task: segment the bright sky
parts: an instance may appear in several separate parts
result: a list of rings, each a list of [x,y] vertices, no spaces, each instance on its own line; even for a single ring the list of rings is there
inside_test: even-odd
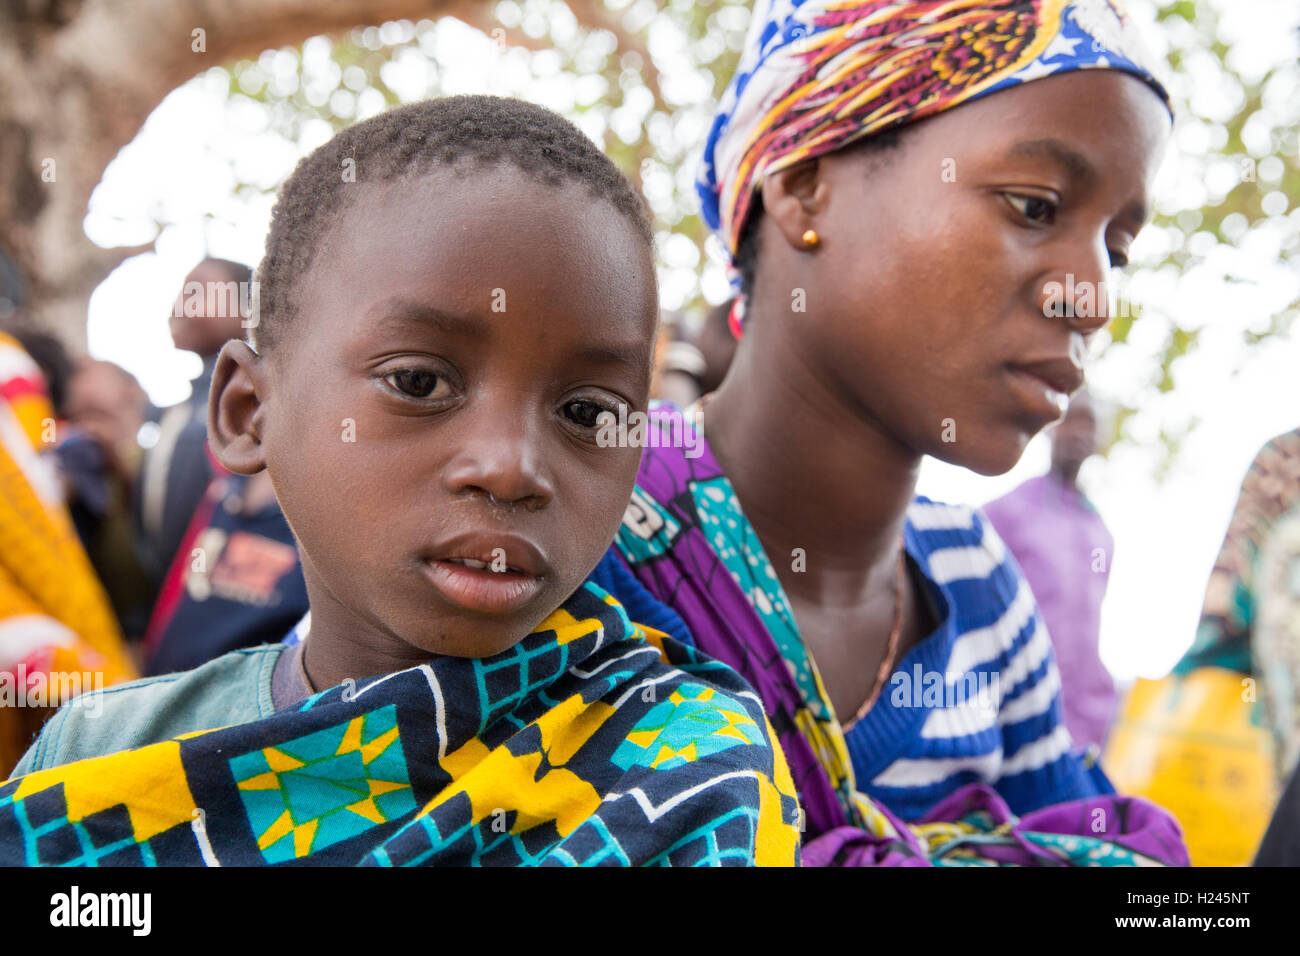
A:
[[[1233,247],[1221,246],[1195,271],[1181,277],[1140,271],[1143,257],[1158,258],[1165,236],[1149,229],[1135,246],[1133,295],[1189,328],[1202,328],[1202,348],[1175,367],[1175,392],[1153,399],[1133,383],[1146,380],[1156,341],[1136,322],[1128,344],[1111,349],[1089,377],[1095,394],[1155,406],[1150,424],[1199,419],[1175,470],[1160,485],[1153,479],[1155,453],[1131,442],[1085,467],[1082,480],[1115,537],[1115,554],[1102,625],[1102,657],[1119,681],[1165,674],[1192,640],[1205,583],[1247,466],[1264,441],[1300,423],[1300,341],[1272,341],[1248,350],[1239,342],[1242,329],[1263,329],[1271,316],[1296,297],[1300,279],[1280,266],[1275,238],[1265,228]],[[187,271],[206,253],[255,264],[261,253],[273,198],[248,189],[236,194],[238,182],[271,188],[286,177],[296,160],[330,137],[327,124],[308,121],[294,142],[269,129],[264,109],[228,97],[228,75],[212,70],[177,89],[156,109],[137,138],[112,162],[91,201],[85,232],[102,246],[141,244],[157,234],[156,252],[129,259],[100,285],[91,299],[88,324],[89,351],[131,370],[160,406],[184,399],[200,366],[197,356],[172,349],[166,317]],[[600,94],[569,73],[537,77],[520,55],[502,55],[492,40],[454,21],[444,21],[420,45],[426,56],[396,59],[384,79],[407,99],[420,99],[436,63],[443,93],[482,92],[525,96],[562,113]],[[1223,0],[1220,36],[1243,38],[1234,52],[1245,64],[1275,63],[1292,53],[1299,11],[1289,0]],[[1011,474],[989,479],[927,459],[919,491],[940,500],[981,504],[1047,468],[1047,441],[1040,435]],[[1211,176],[1182,162],[1176,149],[1163,167],[1156,195],[1162,211],[1194,210],[1218,189]],[[693,286],[698,259],[693,243],[661,236],[660,249],[669,266],[662,278],[665,308],[674,308]],[[1231,116],[1236,101],[1213,64],[1192,65],[1199,114]],[[1179,125],[1178,147],[1190,153],[1205,150],[1203,123]],[[272,84],[288,82],[297,65],[269,53],[262,61]],[[364,93],[331,107],[367,116],[383,107]],[[710,262],[703,285],[712,301],[726,293],[720,271]],[[319,39],[305,45],[304,66],[324,63],[329,48]],[[635,136],[637,118],[629,113],[610,118],[611,133]],[[702,141],[704,131],[689,110],[682,111],[692,121],[674,132]],[[1272,172],[1266,150],[1254,150],[1262,180]],[[683,102],[697,96],[687,76],[677,84]],[[1281,214],[1299,215],[1278,192]],[[605,133],[588,118],[583,127],[596,138]],[[1149,20],[1149,4],[1137,3],[1134,12]],[[1249,276],[1249,283],[1227,281],[1226,274]],[[696,149],[682,170],[693,173]]]

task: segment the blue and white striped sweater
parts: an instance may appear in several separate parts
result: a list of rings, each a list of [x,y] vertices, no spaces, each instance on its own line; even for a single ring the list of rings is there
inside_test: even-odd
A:
[[[917,819],[942,798],[966,783],[983,782],[993,785],[1017,814],[1053,803],[1114,791],[1097,766],[1087,770],[1064,725],[1060,680],[1048,635],[1027,581],[989,522],[977,510],[918,498],[908,511],[905,533],[906,549],[926,577],[942,626],[903,657],[877,703],[846,735],[859,787],[906,819]]]

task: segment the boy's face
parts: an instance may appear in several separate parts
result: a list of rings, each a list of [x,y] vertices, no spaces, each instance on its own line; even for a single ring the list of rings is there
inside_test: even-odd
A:
[[[596,418],[602,411],[645,410],[657,306],[652,252],[623,215],[578,184],[548,185],[507,165],[441,168],[413,180],[356,185],[356,194],[319,245],[309,272],[296,281],[297,313],[262,366],[258,424],[260,447],[285,514],[299,541],[315,621],[323,607],[361,632],[426,653],[482,658],[505,650],[531,631],[581,584],[614,537],[634,483],[641,449],[598,446]]]

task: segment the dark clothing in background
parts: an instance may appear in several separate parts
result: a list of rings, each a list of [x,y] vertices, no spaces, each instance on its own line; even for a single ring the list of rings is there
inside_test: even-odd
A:
[[[207,448],[207,401],[217,356],[204,360],[202,373],[193,381],[190,399],[161,411],[158,442],[144,453],[136,511],[138,516],[141,560],[155,582],[160,582],[167,572],[213,475]]]
[[[157,590],[139,561],[135,546],[133,517],[130,510],[132,491],[129,481],[113,468],[101,446],[88,435],[74,430],[56,449],[61,473],[69,486],[67,503],[76,531],[107,594],[123,634],[130,640],[144,636]]]
[[[165,580],[146,639],[146,674],[150,676],[190,669],[239,648],[280,641],[309,609],[308,599],[294,537],[275,499],[252,513],[245,508],[247,477],[224,473],[214,478]]]
[[[1300,866],[1300,767],[1291,776],[1290,781],[1282,795],[1271,821],[1261,843],[1254,866]]]

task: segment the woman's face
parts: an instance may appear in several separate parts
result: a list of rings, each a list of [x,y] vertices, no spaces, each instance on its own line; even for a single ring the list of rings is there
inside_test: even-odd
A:
[[[774,244],[780,246],[781,277],[807,289],[807,314],[793,316],[793,334],[836,389],[906,448],[992,475],[1011,469],[1034,434],[1063,415],[1066,396],[1079,387],[1086,340],[1109,320],[1105,299],[1150,211],[1150,189],[1171,124],[1166,107],[1144,82],[1117,71],[1091,70],[1044,78],[964,104],[905,129],[898,147],[875,153],[850,150],[821,157],[805,210],[822,240],[814,252],[798,252],[798,223],[766,223],[757,294],[789,293],[761,280]]]

